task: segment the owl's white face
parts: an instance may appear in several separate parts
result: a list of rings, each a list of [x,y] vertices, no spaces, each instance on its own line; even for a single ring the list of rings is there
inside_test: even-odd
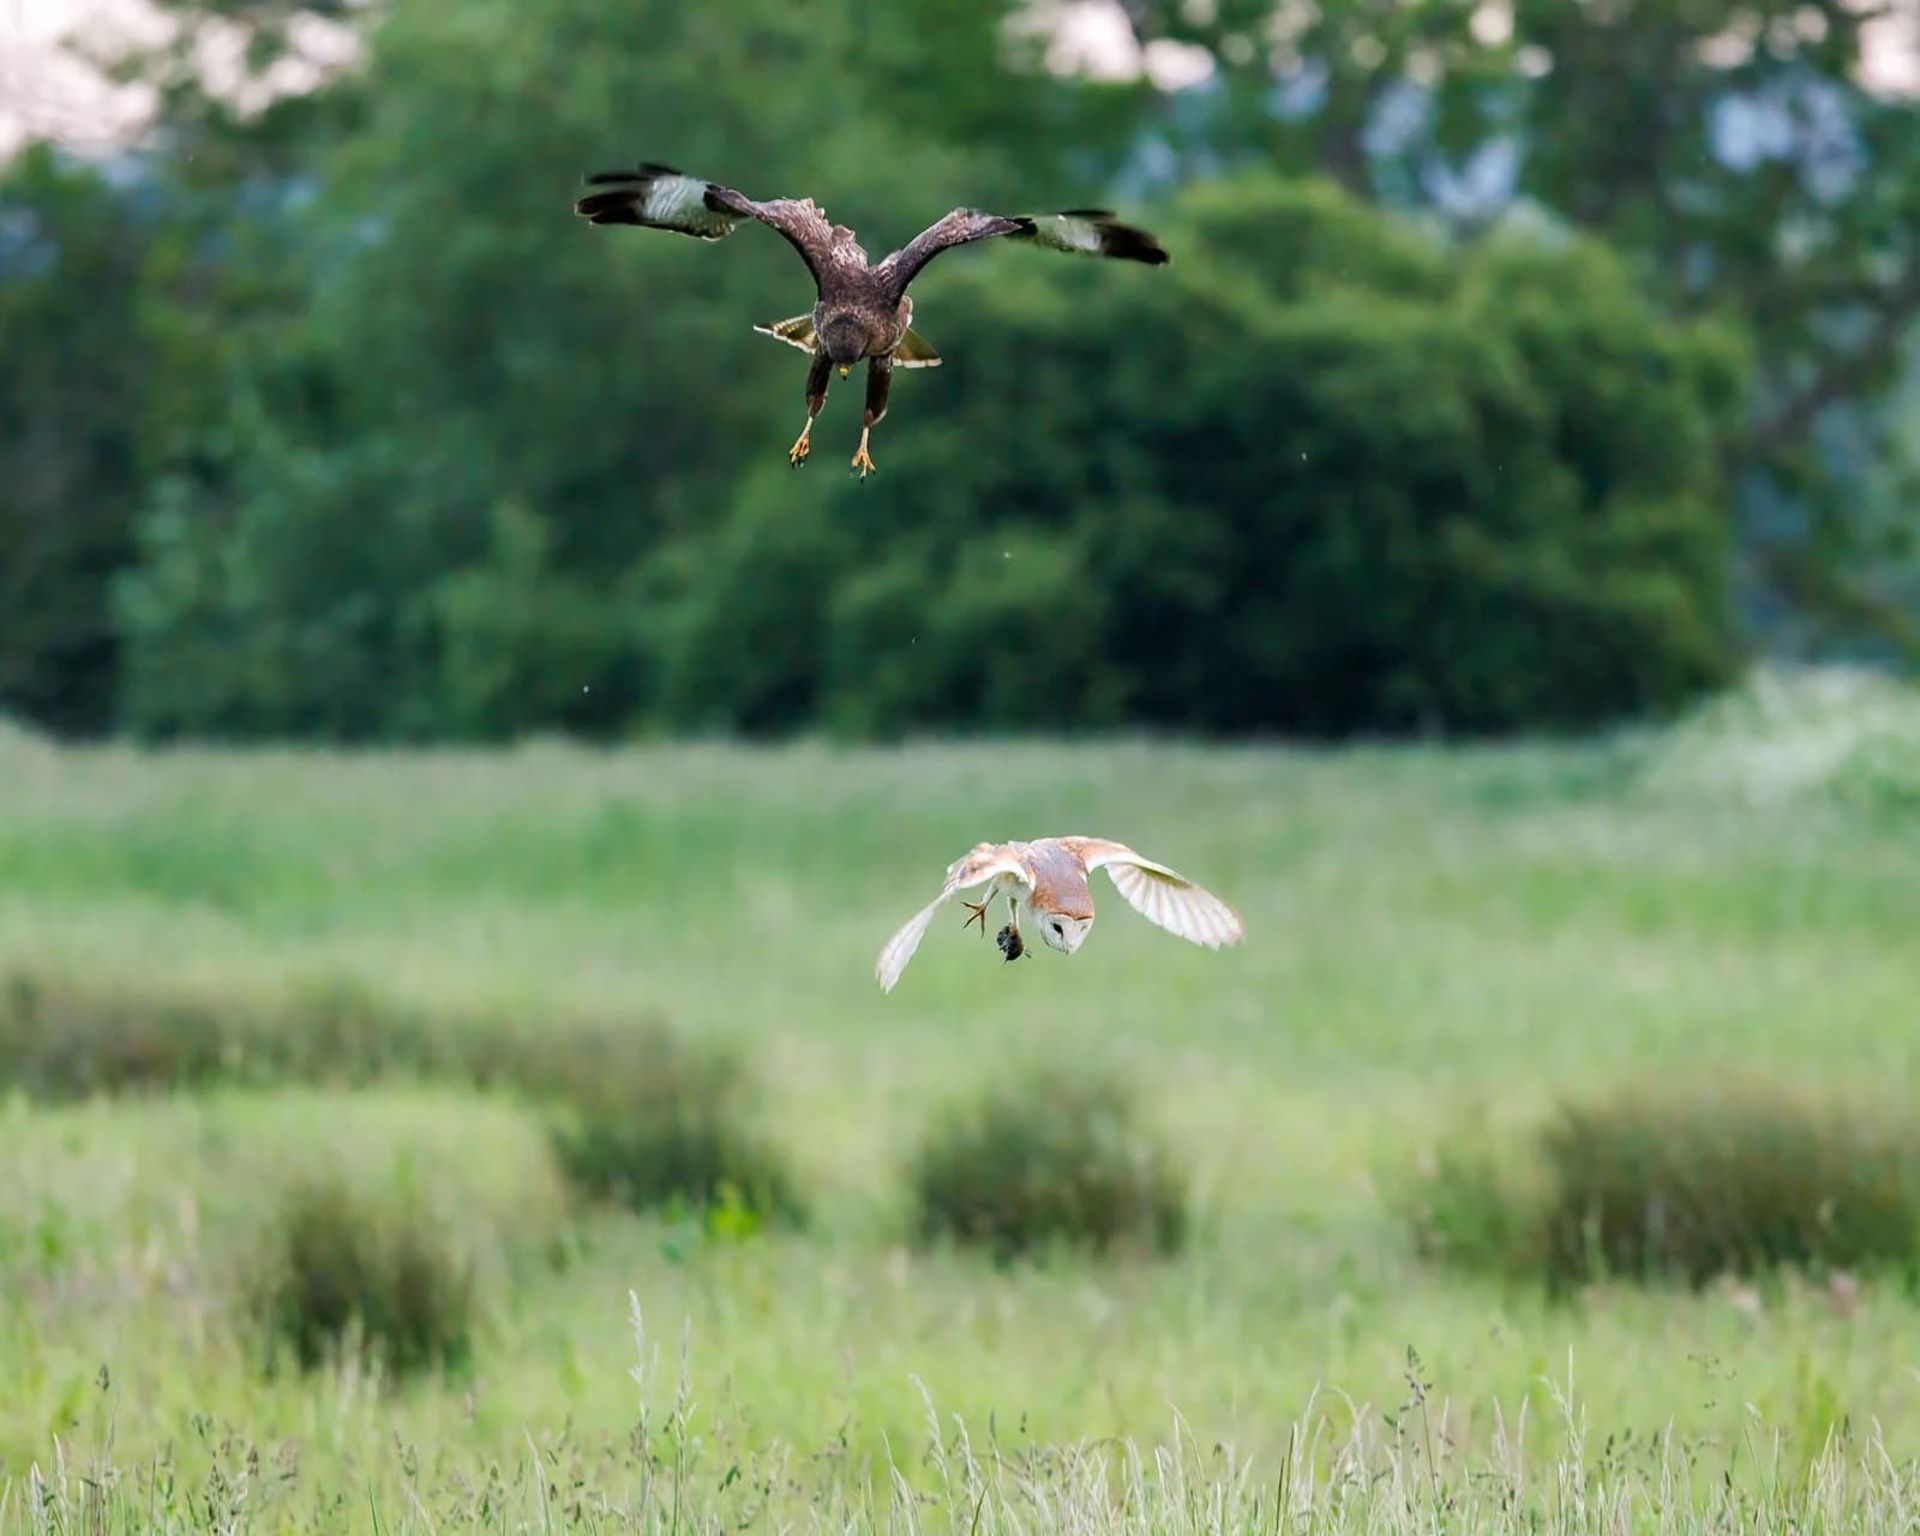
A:
[[[1062,953],[1071,955],[1082,945],[1094,922],[1093,916],[1073,917],[1058,913],[1036,913],[1035,917],[1041,937],[1048,946]]]

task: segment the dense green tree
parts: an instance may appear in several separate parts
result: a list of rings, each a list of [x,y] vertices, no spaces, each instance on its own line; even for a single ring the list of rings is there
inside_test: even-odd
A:
[[[500,505],[531,525],[549,575],[589,607],[615,602],[634,567],[707,528],[733,490],[743,446],[770,444],[800,417],[802,371],[750,327],[807,308],[812,285],[783,241],[754,229],[717,250],[673,237],[587,229],[569,211],[582,171],[653,157],[723,177],[759,195],[813,195],[882,249],[962,200],[1019,203],[1062,196],[1044,132],[1062,112],[1052,92],[1005,93],[999,63],[1004,7],[930,0],[910,6],[742,0],[725,11],[653,0],[612,11],[577,0],[480,7],[448,1],[386,12],[367,34],[354,133],[326,139],[308,166],[313,195],[298,219],[303,280],[278,356],[241,355],[231,378],[237,451],[223,486],[174,489],[156,506],[143,568],[125,584],[123,612],[140,654],[129,695],[130,720],[146,730],[321,730],[332,734],[519,729],[526,709],[474,701],[474,600],[440,592],[442,576],[483,566]],[[587,729],[625,724],[635,691],[605,683],[602,659],[587,668],[562,719]],[[573,631],[554,632],[555,657],[533,657],[545,630],[527,624],[514,642],[518,668],[565,671],[579,659]],[[185,648],[226,672],[223,682],[194,687],[167,661]],[[339,645],[339,672],[306,654],[321,642]]]
[[[377,738],[669,726],[750,730],[1064,727],[1141,721],[1224,730],[1489,730],[1587,723],[1673,703],[1726,675],[1737,650],[1728,597],[1732,480],[1763,466],[1781,504],[1804,510],[1825,480],[1757,452],[1738,343],[1750,272],[1692,287],[1666,271],[1772,218],[1818,235],[1806,182],[1701,234],[1679,169],[1652,178],[1653,214],[1569,203],[1603,138],[1534,100],[1541,20],[1520,6],[1504,39],[1473,5],[1332,3],[1300,11],[1246,55],[1256,5],[1134,6],[1142,34],[1186,37],[1222,61],[1214,88],[1151,108],[1152,92],[1057,80],[1037,70],[1005,4],[644,0],[610,13],[579,0],[324,11],[360,30],[362,57],[323,89],[252,115],[208,91],[192,67],[198,30],[249,27],[256,70],[282,62],[300,35],[299,8],[270,0],[169,0],[185,30],[145,64],[164,83],[164,119],[139,181],[79,177],[76,228],[127,223],[113,304],[62,353],[24,354],[20,377],[126,378],[89,420],[126,449],[118,495],[89,504],[118,546],[62,545],[95,638],[122,635],[121,718],[141,732]],[[1176,261],[1162,272],[1058,261],[999,246],[942,261],[916,285],[917,324],[947,355],[942,371],[903,376],[877,445],[883,476],[860,491],[823,475],[828,437],[857,415],[859,383],[836,386],[812,471],[792,475],[779,452],[799,423],[800,360],[749,329],[809,303],[807,276],[780,240],[753,228],[722,246],[581,225],[568,211],[580,171],[649,156],[724,177],[757,194],[813,194],[880,252],[956,201],[1019,207],[1095,200],[1161,162],[1155,138],[1202,153],[1332,171],[1368,195],[1474,216],[1454,182],[1476,156],[1523,145],[1523,185],[1569,218],[1508,222],[1461,241],[1267,165],[1137,213],[1166,229]],[[1852,256],[1896,235],[1871,224],[1860,176],[1821,192]],[[1762,408],[1799,378],[1791,348],[1762,328]],[[42,333],[70,297],[18,281],[0,291]],[[117,684],[112,651],[89,653],[94,721]],[[1709,204],[1767,180],[1706,168]],[[1710,120],[1732,75],[1683,79]],[[1659,14],[1640,0],[1619,10],[1630,38]],[[1574,158],[1559,168],[1530,149],[1557,134]],[[0,451],[40,452],[0,417]],[[1273,67],[1320,92],[1275,96]],[[0,640],[0,668],[46,650]],[[1628,247],[1623,264],[1570,221]],[[1816,50],[1793,69],[1839,69]]]
[[[1901,342],[1920,319],[1920,98],[1870,89],[1870,42],[1907,47],[1920,16],[1915,0],[1863,6],[1847,0],[1622,0],[1607,5],[1550,0],[1333,0],[1310,6],[1251,0],[1123,0],[1141,38],[1205,49],[1216,71],[1207,91],[1169,116],[1196,164],[1252,155],[1335,176],[1358,192],[1482,221],[1514,196],[1530,199],[1626,251],[1653,292],[1683,313],[1734,313],[1753,332],[1758,375],[1747,432],[1729,451],[1747,486],[1749,563],[1778,592],[1911,651],[1918,615],[1891,601],[1875,572],[1889,549],[1884,521],[1861,515],[1866,470],[1887,458],[1898,423],[1882,406],[1899,375]]]
[[[150,404],[150,349],[139,322],[142,267],[154,232],[152,211],[92,170],[66,164],[42,145],[15,159],[0,180],[0,710],[15,710],[57,730],[96,731],[110,721],[117,647],[106,597],[111,578],[132,554],[131,523],[142,492],[142,415]]]
[[[144,543],[179,549],[169,530],[187,508],[223,507],[235,467],[255,440],[250,427],[271,415],[282,435],[326,393],[309,364],[302,296],[303,254],[292,214],[304,197],[299,166],[354,116],[353,78],[246,114],[205,89],[193,64],[204,23],[231,24],[243,12],[260,40],[296,25],[292,9],[270,19],[266,5],[178,5],[179,30],[155,49],[117,64],[159,88],[163,118],[146,146],[91,162],[36,144],[0,172],[0,560],[0,703],[59,731],[95,731],[114,723],[123,680],[122,626],[110,593],[141,548],[136,526],[150,512],[161,524]],[[200,519],[192,530],[206,549],[218,549],[216,520]]]
[[[1006,258],[949,272],[921,304],[930,336],[958,336],[940,373],[907,380],[897,391],[913,422],[884,433],[879,486],[838,493],[824,524],[875,551],[854,565],[831,562],[789,588],[790,623],[827,662],[817,703],[859,730],[966,724],[1056,728],[1124,719],[1233,731],[1502,730],[1541,724],[1576,726],[1678,703],[1727,676],[1737,657],[1726,588],[1732,546],[1718,451],[1739,410],[1743,355],[1735,332],[1670,325],[1607,252],[1591,242],[1506,235],[1463,253],[1327,190],[1253,175],[1190,192],[1167,220],[1172,267],[1119,273]],[[791,666],[791,656],[716,655],[710,628],[670,657],[700,671],[707,714],[758,695],[756,668]],[[716,549],[752,545],[777,503],[749,494],[709,540]],[[708,553],[684,562],[695,573],[722,563]]]

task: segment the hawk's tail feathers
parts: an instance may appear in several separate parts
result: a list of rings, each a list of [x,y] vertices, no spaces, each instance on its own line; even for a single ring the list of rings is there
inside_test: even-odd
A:
[[[904,368],[922,368],[939,366],[942,360],[936,349],[914,330],[908,327],[892,354],[892,360],[895,365]]]
[[[810,354],[815,350],[816,335],[811,312],[791,318],[753,327],[756,332],[769,335]]]

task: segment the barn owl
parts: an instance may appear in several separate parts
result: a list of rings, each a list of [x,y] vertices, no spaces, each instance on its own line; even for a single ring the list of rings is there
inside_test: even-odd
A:
[[[1240,918],[1223,901],[1169,868],[1142,857],[1121,843],[1074,835],[1028,842],[982,843],[949,867],[941,893],[894,934],[877,957],[875,973],[883,990],[891,992],[941,906],[966,889],[988,884],[983,900],[962,902],[970,914],[963,926],[979,923],[984,936],[988,911],[996,897],[1007,897],[1010,924],[1002,933],[1001,947],[1010,961],[1023,951],[1020,922],[1030,918],[1046,946],[1071,956],[1084,942],[1095,918],[1088,878],[1090,871],[1105,867],[1122,896],[1151,921],[1182,938],[1215,949],[1240,942],[1245,933]]]

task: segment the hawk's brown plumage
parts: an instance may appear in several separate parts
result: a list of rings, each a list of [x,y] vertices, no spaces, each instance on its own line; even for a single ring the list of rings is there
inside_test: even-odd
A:
[[[863,433],[852,467],[864,477],[873,467],[867,448],[869,433],[885,414],[893,366],[936,366],[939,356],[909,329],[913,306],[905,290],[925,264],[944,250],[986,239],[1009,238],[1060,251],[1161,264],[1169,258],[1151,235],[1118,222],[1108,210],[1088,209],[1041,215],[1001,215],[957,208],[877,264],[871,264],[849,228],[831,223],[811,199],[755,201],[732,189],[653,163],[634,170],[600,173],[587,178],[593,190],[576,202],[576,212],[596,224],[623,224],[665,229],[709,241],[721,239],[747,220],[767,224],[789,241],[807,264],[816,285],[816,303],[810,314],[756,328],[808,351],[814,360],[807,378],[807,425],[789,455],[796,468],[807,460],[812,423],[824,404],[831,369],[846,371],[864,359],[868,364]]]

